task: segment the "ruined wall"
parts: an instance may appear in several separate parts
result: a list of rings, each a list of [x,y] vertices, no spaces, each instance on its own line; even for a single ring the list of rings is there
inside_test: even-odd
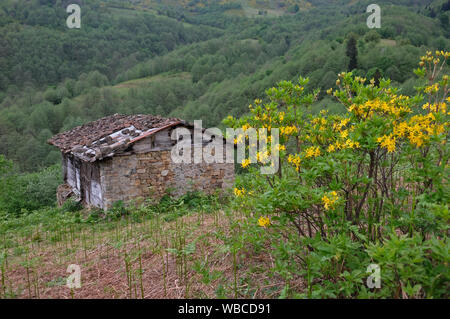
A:
[[[168,188],[171,188],[173,195],[178,196],[182,195],[189,191],[200,190],[206,193],[213,193],[216,189],[231,187],[234,181],[234,164],[218,163],[209,164],[205,163],[195,164],[176,164],[172,162],[171,157],[170,150],[165,151],[153,151],[145,153],[117,156],[100,162],[100,178],[103,200],[103,208],[108,209],[115,202],[119,200],[128,201],[139,198],[143,199],[148,198],[158,199],[165,195]]]
[[[102,208],[103,204],[103,200],[101,187],[100,182],[100,172],[99,163],[95,162],[91,163],[82,161],[81,166],[81,171],[80,169],[81,177],[81,187],[82,199],[84,203],[88,205]]]
[[[72,187],[73,191],[79,196],[81,187],[81,171],[80,173],[81,166],[81,161],[69,155],[63,155],[63,173],[64,179],[67,184]]]
[[[94,206],[102,208],[103,206],[103,201],[100,183],[100,171],[98,162],[91,163],[82,161],[74,156],[68,155],[63,155],[63,174],[65,183],[70,186],[77,197],[81,198],[82,202],[88,206]]]

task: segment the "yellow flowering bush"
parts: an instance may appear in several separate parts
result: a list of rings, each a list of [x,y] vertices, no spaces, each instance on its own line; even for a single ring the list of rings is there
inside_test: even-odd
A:
[[[249,106],[250,115],[237,119],[230,116],[224,120],[224,124],[235,129],[241,128],[245,134],[239,134],[234,140],[235,144],[245,143],[249,140],[249,136],[245,132],[250,128],[256,129],[256,135],[259,141],[264,141],[268,144],[267,152],[258,152],[257,157],[258,164],[265,165],[268,158],[271,154],[271,132],[272,128],[279,128],[279,144],[274,145],[284,159],[287,145],[290,139],[298,139],[302,113],[300,109],[300,105],[310,105],[315,101],[319,92],[318,90],[310,94],[305,94],[305,87],[308,83],[309,79],[300,78],[299,84],[294,84],[289,81],[281,81],[278,88],[272,88],[266,91],[271,102],[265,103],[260,99],[256,99],[253,104]],[[248,168],[252,162],[247,158],[240,163],[243,168]],[[280,110],[278,106],[280,102],[287,105],[286,110]],[[261,128],[267,129],[267,134],[261,134],[259,130]],[[316,156],[321,150],[315,150],[312,156]]]
[[[450,244],[447,238],[449,216],[448,207],[450,194],[448,185],[449,169],[449,114],[448,61],[450,53],[439,51],[434,55],[429,51],[421,58],[418,69],[414,71],[422,82],[415,96],[406,96],[387,79],[382,79],[376,86],[374,78],[369,80],[344,72],[339,74],[335,88],[326,92],[344,106],[346,111],[340,114],[331,114],[326,109],[317,114],[308,111],[317,98],[320,90],[307,93],[308,79],[300,78],[297,84],[290,81],[283,81],[267,91],[267,102],[258,98],[250,108],[250,113],[238,119],[228,118],[224,123],[233,127],[279,129],[280,168],[276,175],[263,176],[245,159],[241,166],[249,172],[238,177],[238,183],[255,192],[250,197],[242,192],[236,209],[247,211],[256,225],[266,228],[270,224],[274,247],[283,251],[290,247],[295,258],[280,252],[280,256],[290,261],[285,264],[317,265],[323,280],[333,283],[353,282],[348,294],[371,294],[360,289],[367,264],[378,262],[385,267],[385,288],[375,292],[384,297],[400,297],[399,292],[424,296],[446,296],[444,281],[450,279],[448,269],[442,274],[442,265],[448,264],[448,251]],[[278,269],[287,279],[300,268]],[[410,257],[401,262],[394,257],[401,252]],[[270,153],[258,154],[259,163]],[[309,293],[313,292],[313,283],[308,280]],[[413,283],[418,283],[413,290],[404,287]],[[316,262],[319,255],[327,262]],[[286,234],[293,230],[298,238]],[[394,266],[410,270],[401,272]],[[336,277],[325,277],[330,272]],[[338,294],[344,294],[339,287]]]

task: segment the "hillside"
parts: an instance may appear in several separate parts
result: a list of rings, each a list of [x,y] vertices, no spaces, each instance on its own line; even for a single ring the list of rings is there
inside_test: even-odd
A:
[[[126,10],[103,5],[101,1],[87,1],[83,6],[83,27],[78,30],[68,29],[65,24],[67,14],[64,6],[56,4],[53,0],[47,1],[21,1],[17,2],[5,1],[0,6],[0,24],[1,38],[0,67],[2,71],[0,79],[0,91],[13,93],[26,85],[44,89],[46,85],[55,85],[69,78],[77,78],[81,73],[97,70],[111,78],[141,61],[153,56],[165,54],[178,46],[215,37],[221,34],[220,30],[207,27],[194,26],[179,22],[174,19],[141,10]]]
[[[412,298],[448,298],[449,268],[449,142],[450,0],[378,0],[382,13],[380,29],[367,28],[367,0],[166,0],[82,0],[82,28],[73,30],[65,26],[67,0],[7,0],[0,2],[0,298]],[[115,113],[158,115],[190,121],[203,120],[203,126],[246,130],[264,128],[271,134],[279,131],[279,139],[266,138],[272,149],[258,150],[255,161],[245,156],[235,164],[236,179],[232,189],[211,194],[191,191],[176,199],[169,187],[162,199],[139,198],[129,203],[118,200],[108,211],[82,206],[72,200],[57,208],[55,190],[63,181],[60,150],[47,143],[51,136]],[[79,264],[83,270],[82,289],[67,289],[65,282],[68,264]],[[382,286],[373,288],[367,285],[369,264],[382,267]],[[260,171],[269,157],[281,165],[268,176]],[[246,137],[235,136],[237,147]],[[141,186],[150,189],[148,180]]]
[[[201,118],[207,126],[216,126],[228,115],[242,115],[251,101],[279,80],[296,78],[300,75],[311,77],[311,87],[320,87],[323,92],[332,86],[339,71],[347,69],[348,58],[345,53],[346,37],[352,31],[358,38],[358,74],[370,77],[378,67],[382,74],[401,84],[407,93],[411,93],[415,84],[412,71],[419,56],[429,49],[444,49],[449,46],[448,31],[437,18],[431,18],[401,6],[394,6],[383,16],[383,29],[372,31],[365,26],[366,15],[360,1],[335,12],[335,6],[317,2],[315,6],[324,6],[319,10],[314,9],[277,19],[262,19],[228,18],[227,14],[221,13],[221,19],[228,22],[220,30],[202,25],[185,27],[173,18],[158,17],[146,19],[146,12],[139,9],[122,9],[100,6],[94,10],[101,18],[98,26],[91,26],[89,16],[77,43],[70,38],[71,32],[45,24],[51,22],[33,22],[33,15],[29,15],[22,25],[7,23],[2,27],[8,30],[1,39],[9,43],[4,48],[15,53],[0,61],[8,65],[2,69],[3,90],[0,94],[0,152],[16,162],[22,170],[32,170],[59,162],[59,154],[44,142],[53,134],[97,118],[114,113],[147,113],[176,116],[190,120]],[[108,85],[123,87],[122,82],[166,74],[189,73],[190,79],[171,78],[162,82],[155,81],[126,92],[110,89]],[[212,9],[199,17],[191,16],[191,22],[207,21],[219,13]],[[170,33],[179,32],[169,42],[164,32],[151,32],[157,25]],[[111,9],[132,12],[116,19],[107,18],[119,14]],[[63,82],[41,89],[44,84],[66,78]],[[26,43],[20,52],[13,43]],[[112,39],[98,41],[100,29],[105,29],[100,36]],[[118,26],[126,24],[126,28],[116,33]],[[48,39],[44,42],[39,40],[43,35],[41,28]],[[116,37],[127,37],[128,45]],[[133,34],[137,24],[141,33]],[[18,142],[17,136],[28,136]],[[350,16],[349,11],[361,12]],[[64,48],[75,44],[76,49]],[[59,48],[54,48],[48,43],[53,43]],[[45,50],[39,47],[45,43]],[[143,21],[147,27],[142,29]],[[335,108],[331,102],[328,107]]]

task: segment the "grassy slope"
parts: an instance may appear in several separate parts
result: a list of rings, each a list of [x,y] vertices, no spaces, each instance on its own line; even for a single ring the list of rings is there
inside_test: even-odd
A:
[[[0,298],[71,298],[71,291],[66,286],[67,266],[74,263],[81,267],[82,288],[73,291],[73,298],[211,298],[220,297],[275,298],[284,284],[277,276],[273,277],[266,271],[273,261],[270,253],[242,252],[234,258],[228,242],[232,234],[230,226],[233,221],[245,217],[215,209],[210,214],[194,208],[190,213],[179,217],[180,211],[149,217],[148,212],[141,210],[128,218],[113,222],[83,223],[74,223],[73,213],[66,214],[63,220],[53,211],[40,212],[40,216],[32,215],[10,224],[7,230],[1,228],[0,233],[8,248],[4,251],[8,257],[1,262],[4,268],[2,272],[5,287],[0,287]],[[293,280],[294,286],[302,284]],[[138,223],[132,219],[141,219]],[[240,230],[234,229],[234,234]]]
[[[118,83],[114,85],[106,86],[100,88],[101,91],[108,90],[118,94],[121,99],[125,99],[127,94],[129,93],[130,89],[141,89],[158,82],[163,83],[168,80],[175,79],[179,79],[187,81],[191,81],[192,77],[190,73],[186,72],[180,72],[178,73],[164,73],[153,76],[135,79]],[[77,96],[72,99],[73,102],[82,103],[86,98],[89,94],[82,94]]]
[[[179,72],[181,73],[170,74],[166,73],[132,80],[119,83],[113,86],[112,88],[116,89],[127,88],[132,88],[141,87],[147,85],[147,84],[165,80],[169,79],[173,79],[175,78],[185,80],[191,80],[191,76],[190,73],[186,72]]]
[[[269,0],[257,0],[259,1],[251,0],[223,0],[218,3],[224,5],[230,3],[240,3],[242,7],[241,9],[231,9],[226,12],[229,15],[244,16],[251,18],[262,16],[257,13],[261,10],[267,12],[266,17],[277,17],[288,13],[288,9],[292,6],[296,4],[299,6],[299,10],[307,10],[312,7],[311,3],[305,0],[281,0],[277,1]],[[194,11],[197,9],[205,7],[204,1],[192,4],[192,1],[178,0],[170,0],[164,2],[164,6],[179,7],[185,10]],[[141,10],[153,10],[151,8],[157,9],[161,5],[158,1],[148,0],[142,0],[129,7]],[[206,6],[213,3],[216,4],[218,1],[213,0],[206,2]]]

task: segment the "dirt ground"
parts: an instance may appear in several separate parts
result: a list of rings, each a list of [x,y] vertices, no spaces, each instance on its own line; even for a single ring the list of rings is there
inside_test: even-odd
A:
[[[226,217],[221,214],[206,214],[200,217],[196,214],[179,218],[169,223],[161,223],[157,231],[148,232],[149,226],[141,224],[119,229],[123,237],[119,245],[112,240],[119,230],[111,230],[94,234],[87,233],[85,238],[78,238],[65,243],[49,243],[45,241],[31,247],[29,254],[9,258],[4,276],[5,284],[2,288],[8,298],[59,298],[63,299],[98,298],[214,298],[219,297],[242,298],[274,298],[286,283],[266,270],[273,266],[272,255],[263,253],[259,254],[245,253],[237,256],[237,263],[233,263],[233,255],[224,249],[223,241],[216,235],[218,231],[226,231]],[[81,288],[69,289],[66,284],[68,275],[67,268],[70,264],[80,265],[81,274]],[[195,240],[195,251],[183,256],[173,249],[173,241],[181,240],[186,248]],[[92,240],[94,235],[93,244],[87,247],[86,241]],[[124,235],[132,229],[133,233],[128,236]],[[171,232],[176,235],[163,237]],[[293,285],[301,285],[300,281]]]

